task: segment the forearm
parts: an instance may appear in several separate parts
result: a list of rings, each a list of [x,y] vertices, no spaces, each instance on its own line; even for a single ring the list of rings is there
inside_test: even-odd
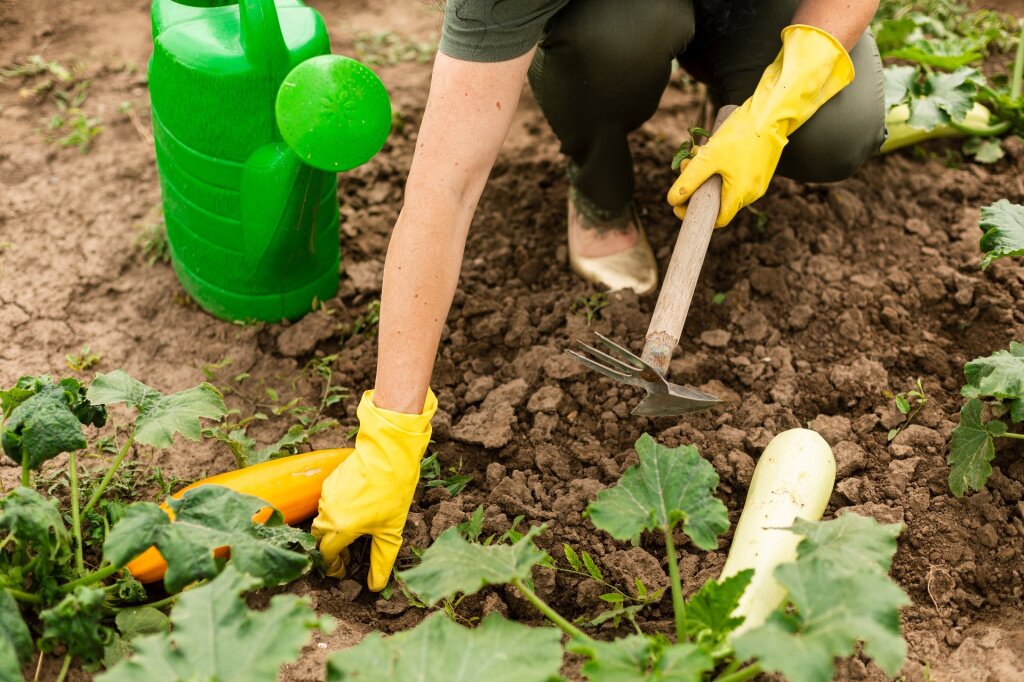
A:
[[[422,409],[441,334],[457,284],[468,230],[486,179],[510,126],[533,52],[508,62],[485,64],[463,62],[439,53],[435,65],[430,92],[406,187],[405,202],[389,243],[384,273],[374,405],[383,409],[416,414]]]
[[[810,25],[824,30],[836,37],[847,51],[849,52],[867,29],[878,7],[878,0],[802,0],[793,18],[793,23]]]

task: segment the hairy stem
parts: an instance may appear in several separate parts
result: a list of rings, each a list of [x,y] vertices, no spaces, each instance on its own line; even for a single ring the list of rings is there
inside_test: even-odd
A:
[[[70,592],[78,587],[90,585],[99,582],[116,573],[120,568],[112,564],[108,565],[84,576],[76,580],[65,584],[60,588],[62,592]]]
[[[672,527],[664,528],[664,533],[673,605],[676,636],[678,642],[685,641],[684,626],[685,604],[683,599],[681,581],[676,550],[672,534]]]
[[[75,542],[75,566],[78,574],[84,573],[83,541],[82,543],[81,521],[79,511],[79,493],[77,469],[77,461],[76,452],[73,451],[69,453],[69,474],[71,498],[72,529]]]
[[[1019,24],[1017,40],[1017,47],[1010,85],[1010,96],[1014,102],[1020,102],[1024,95],[1022,92],[1022,83],[1024,83],[1024,19]]]
[[[134,429],[132,433],[128,438],[114,459],[100,483],[90,498],[82,512],[83,516],[89,512],[97,503],[118,469],[124,457],[133,444],[135,437]]]
[[[29,465],[29,459],[27,453],[22,452],[22,464],[21,485],[24,487],[30,487],[31,481],[31,473]]]
[[[32,594],[10,587],[5,587],[4,589],[13,597],[18,600],[30,603],[39,603],[42,599],[37,595]]]
[[[951,120],[948,125],[955,130],[966,135],[974,137],[990,137],[999,136],[1007,132],[1012,126],[1011,121],[1005,121],[995,124],[985,126],[977,125],[967,125],[962,122],[953,121]]]
[[[758,662],[735,672],[725,673],[715,678],[712,682],[744,682],[753,678],[762,672],[761,666]]]
[[[584,642],[592,642],[591,638],[573,625],[559,614],[523,583],[520,579],[517,578],[512,580],[511,584],[518,589],[531,604],[555,625],[572,637],[580,640]]]
[[[67,676],[70,666],[72,658],[70,654],[67,654],[64,659],[63,663],[58,676],[56,682],[63,682]]]

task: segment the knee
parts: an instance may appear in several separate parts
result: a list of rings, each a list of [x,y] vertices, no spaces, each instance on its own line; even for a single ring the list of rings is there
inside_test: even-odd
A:
[[[856,71],[856,78],[850,85],[822,107],[802,126],[791,137],[780,162],[779,174],[804,182],[830,182],[842,180],[851,176],[870,158],[878,152],[885,137],[884,79],[881,62],[872,36],[866,33],[851,52]]]

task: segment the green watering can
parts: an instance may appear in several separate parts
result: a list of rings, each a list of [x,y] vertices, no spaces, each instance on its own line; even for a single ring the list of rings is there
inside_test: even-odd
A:
[[[204,308],[222,319],[275,321],[298,318],[337,292],[340,256],[336,173],[364,164],[380,150],[391,128],[391,110],[387,93],[377,76],[357,61],[330,54],[329,38],[321,15],[297,0],[152,0],[154,51],[149,68],[154,138],[169,242],[174,268],[185,290]]]

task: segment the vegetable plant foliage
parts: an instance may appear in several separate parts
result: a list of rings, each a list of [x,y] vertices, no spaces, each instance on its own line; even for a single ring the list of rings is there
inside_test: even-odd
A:
[[[108,518],[91,512],[102,500],[127,453],[135,446],[168,447],[176,434],[195,441],[201,437],[201,419],[220,420],[228,411],[218,390],[206,383],[166,396],[119,370],[96,376],[88,387],[75,379],[54,380],[51,376],[24,377],[0,395],[3,452],[22,465],[22,484],[0,497],[0,679],[19,679],[36,646],[43,652],[63,652],[65,672],[72,658],[88,665],[114,666],[102,679],[194,680],[275,680],[280,664],[296,657],[312,629],[328,629],[328,620],[315,617],[308,604],[292,596],[275,596],[265,612],[251,612],[239,594],[255,587],[290,582],[310,568],[313,537],[285,524],[276,509],[262,525],[252,522],[253,515],[268,505],[263,500],[216,486],[201,486],[168,503],[176,521],[157,505],[144,501],[124,506],[112,528],[99,531],[89,526]],[[86,428],[104,426],[108,418],[105,406],[119,401],[134,409],[136,417],[119,431],[125,435],[102,478],[83,506],[78,485],[77,452],[88,447]],[[172,596],[144,607],[137,604],[149,598],[144,588],[123,569],[127,563],[155,544],[168,562],[165,585]],[[32,487],[32,471],[64,451],[69,453],[67,468],[70,511]],[[177,601],[169,622],[159,610]],[[230,559],[216,558],[215,549],[230,547]]]
[[[965,365],[964,371],[967,381],[961,392],[967,400],[961,409],[959,425],[953,431],[948,460],[950,467],[949,484],[952,491],[958,497],[971,490],[981,490],[992,473],[991,461],[995,458],[995,439],[1024,439],[1024,434],[1010,430],[1024,421],[1024,344],[1011,342],[1008,350],[1001,350],[988,357],[975,359]]]
[[[617,485],[600,493],[588,509],[594,525],[620,539],[638,539],[643,531],[656,531],[666,544],[676,626],[675,641],[662,634],[639,633],[610,641],[597,641],[557,612],[533,590],[532,569],[553,566],[553,559],[533,544],[544,528],[535,528],[508,544],[489,544],[467,539],[457,528],[446,531],[422,555],[420,564],[398,574],[405,586],[429,605],[477,592],[486,585],[510,584],[555,626],[570,637],[565,649],[585,657],[581,673],[591,682],[650,680],[741,682],[765,671],[780,672],[794,682],[825,682],[833,677],[833,657],[850,655],[861,642],[864,652],[891,676],[899,670],[906,652],[900,629],[899,610],[909,600],[887,575],[901,525],[882,525],[871,519],[848,514],[824,523],[797,520],[789,530],[803,537],[794,562],[780,565],[773,575],[790,593],[766,623],[733,638],[732,634],[744,619],[733,614],[754,572],[747,569],[723,581],[709,581],[688,600],[683,599],[672,535],[680,526],[696,547],[715,547],[718,535],[727,528],[724,505],[712,496],[718,481],[713,469],[691,446],[667,449],[646,435],[636,442],[640,463],[625,472]],[[502,672],[475,678],[545,680],[556,674],[562,657],[550,648],[558,642],[557,630],[509,624],[493,613],[474,631],[435,615],[413,630],[385,639],[377,635],[330,659],[328,679],[385,682],[409,679],[428,646],[432,661],[469,661],[466,669],[484,664],[473,657],[484,654],[486,662],[503,661]],[[521,655],[519,646],[530,637],[536,637],[535,655]],[[469,679],[461,669],[434,678],[429,671],[423,679]],[[507,637],[491,636],[506,627]]]

